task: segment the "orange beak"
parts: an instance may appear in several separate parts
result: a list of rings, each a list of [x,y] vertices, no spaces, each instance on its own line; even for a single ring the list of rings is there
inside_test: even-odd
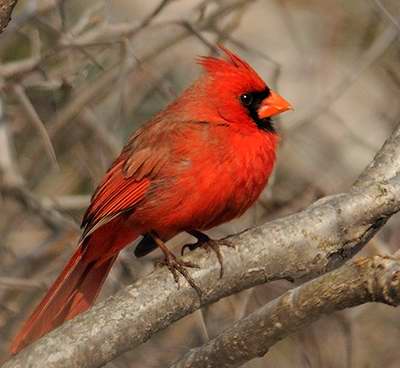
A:
[[[269,96],[263,100],[258,110],[258,115],[260,119],[272,117],[288,110],[293,109],[292,105],[282,97],[275,92],[271,90]]]

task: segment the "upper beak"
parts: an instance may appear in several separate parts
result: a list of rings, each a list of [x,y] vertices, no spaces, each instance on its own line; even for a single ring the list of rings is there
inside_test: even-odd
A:
[[[270,95],[263,100],[258,110],[258,115],[260,119],[272,117],[288,110],[293,109],[292,105],[282,97],[275,92],[271,90]]]

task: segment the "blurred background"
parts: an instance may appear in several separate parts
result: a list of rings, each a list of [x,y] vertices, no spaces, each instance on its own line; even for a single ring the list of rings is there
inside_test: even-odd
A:
[[[302,209],[320,197],[347,190],[400,120],[400,4],[398,0],[201,0],[93,1],[63,0],[19,0],[13,19],[0,38],[0,361],[7,359],[7,347],[13,334],[40,298],[72,252],[80,235],[79,222],[94,189],[110,163],[122,147],[129,134],[177,96],[201,72],[194,61],[196,56],[215,53],[215,43],[222,43],[250,62],[267,82],[294,105],[295,110],[275,122],[281,136],[278,165],[274,178],[258,203],[240,219],[210,232],[213,237],[220,237]],[[277,344],[266,357],[249,362],[245,367],[399,367],[400,311],[384,305],[370,304],[328,316]],[[280,281],[251,289],[223,300],[181,320],[155,336],[147,343],[112,362],[106,367],[165,367],[192,347],[200,345],[240,318],[292,287],[289,282]],[[157,252],[138,261],[131,248],[122,253],[100,296],[101,300],[152,271],[154,260],[162,256]],[[400,224],[398,215],[363,250],[363,254],[388,254],[399,248]],[[182,236],[171,242],[177,253],[188,237]]]

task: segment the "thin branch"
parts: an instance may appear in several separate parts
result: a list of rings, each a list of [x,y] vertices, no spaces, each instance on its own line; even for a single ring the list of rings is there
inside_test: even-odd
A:
[[[110,153],[110,157],[117,157],[122,147],[122,143],[117,140],[117,138],[108,131],[104,125],[90,108],[85,108],[79,116],[80,122],[87,128],[94,133],[94,136],[102,147],[104,147]]]
[[[46,128],[29,98],[26,93],[22,85],[16,84],[14,87],[14,92],[16,97],[24,111],[34,127],[38,132],[42,140],[45,150],[54,168],[59,169],[58,165],[55,151],[47,132]]]
[[[4,114],[2,101],[0,99],[0,195],[12,198],[33,213],[35,213],[46,225],[55,230],[62,228],[75,229],[76,231],[77,226],[72,219],[56,210],[52,204],[46,204],[39,198],[38,198],[27,189],[23,178],[18,170],[16,160],[14,156],[13,147],[8,129],[8,123]]]
[[[114,24],[104,23],[100,24],[98,28],[93,28],[78,36],[75,31],[83,27],[76,27],[74,34],[66,34],[61,41],[62,46],[85,46],[90,45],[99,41],[104,42],[111,42],[116,39],[127,37],[133,37],[139,32],[145,29],[153,20],[172,0],[162,0],[153,11],[138,24],[132,24],[132,22],[126,23],[120,23]]]
[[[40,289],[44,290],[46,289],[48,285],[46,283],[35,280],[34,280],[23,278],[12,277],[0,276],[0,288],[22,289],[24,290],[29,289]]]
[[[390,25],[375,39],[371,45],[359,58],[358,62],[356,63],[357,67],[352,70],[348,71],[340,82],[325,93],[316,103],[311,105],[309,109],[297,117],[295,121],[290,122],[290,129],[298,129],[308,123],[313,121],[321,115],[331,108],[332,104],[338,100],[359,78],[374,62],[382,56],[385,52],[399,36],[399,30],[394,25]]]
[[[117,64],[104,72],[92,83],[76,93],[74,97],[69,101],[67,105],[62,108],[48,124],[49,128],[49,135],[51,139],[74,118],[78,116],[87,105],[106,90],[113,91],[108,86],[112,85],[119,76],[119,69]],[[170,38],[164,41],[161,45],[147,53],[140,59],[142,63],[149,63],[162,53],[178,43],[188,38],[192,34],[188,29],[184,28],[179,32],[172,33]],[[198,24],[196,29],[201,30],[208,28],[222,16],[228,14],[243,5],[247,0],[237,0],[227,5],[219,8]],[[122,32],[117,34],[121,37],[129,35],[133,35]],[[177,24],[175,21],[171,24]],[[126,78],[130,77],[127,74]],[[1,68],[0,71],[1,76]]]
[[[78,36],[71,37],[70,35],[66,35],[61,39],[60,44],[66,47],[70,47],[74,45],[85,46],[94,46],[97,42],[106,43],[120,42],[121,39],[126,38],[131,38],[137,35],[138,33],[151,25],[155,27],[177,24],[182,24],[181,20],[176,21],[160,22],[152,24],[153,19],[158,15],[158,12],[153,12],[149,17],[139,24],[125,23],[121,22],[116,24],[102,23],[99,26],[89,30]],[[189,20],[189,23],[196,25],[196,30],[200,31],[204,29],[213,28],[216,23],[224,16],[243,7],[255,2],[255,0],[235,0],[222,5],[219,7],[205,18],[195,19]],[[171,1],[162,1],[164,7]]]
[[[41,198],[37,197],[32,193],[23,185],[6,185],[0,185],[0,194],[6,197],[12,198],[32,213],[39,217],[48,227],[54,230],[67,229],[76,230],[80,228],[71,217],[57,210],[53,204],[42,200]]]
[[[0,183],[3,185],[20,185],[24,182],[18,170],[13,148],[11,141],[9,129],[9,125],[6,119],[4,109],[3,102],[0,98]]]
[[[386,257],[376,256],[371,258],[363,258],[349,263],[333,271],[285,293],[238,322],[214,339],[202,346],[191,350],[170,368],[232,368],[237,367],[254,358],[264,356],[272,346],[284,338],[317,320],[325,314],[370,302],[380,302],[397,307],[400,303],[400,261]]]
[[[24,2],[24,6],[18,14],[14,17],[14,21],[10,24],[8,26],[4,32],[4,34],[13,32],[17,30],[30,21],[36,17],[42,17],[47,15],[53,11],[58,5],[61,0],[44,0],[40,1],[32,1]]]
[[[42,203],[47,206],[52,206],[57,209],[64,210],[82,210],[86,209],[90,202],[90,195],[85,195],[68,195],[56,197],[48,198],[42,198]]]
[[[400,24],[397,19],[393,16],[380,0],[373,0],[376,5],[380,10],[389,20],[400,32]]]
[[[33,32],[30,34],[31,56],[22,60],[12,61],[4,64],[0,64],[0,78],[5,80],[6,79],[12,78],[18,75],[19,76],[32,71],[36,69],[40,63],[42,59],[41,52],[41,43],[38,32]]]
[[[7,26],[11,19],[11,15],[14,8],[17,3],[17,0],[0,0],[0,33],[2,33]]]
[[[200,301],[194,289],[185,282],[178,289],[169,271],[164,267],[159,269],[69,322],[44,337],[24,350],[5,364],[3,368],[42,367],[55,368],[98,367],[149,339],[152,335],[203,306],[253,286],[278,279],[302,280],[312,278],[338,267],[358,251],[385,223],[389,217],[400,209],[400,176],[392,177],[393,170],[384,171],[385,164],[391,167],[400,151],[400,124],[394,133],[397,138],[390,139],[376,159],[382,157],[379,181],[367,186],[358,184],[350,192],[321,199],[302,212],[277,220],[230,237],[235,249],[223,248],[225,276],[220,280],[218,259],[201,249],[192,252],[184,258],[198,264],[201,268],[188,271],[204,293]],[[368,168],[363,174],[366,179],[374,169]]]

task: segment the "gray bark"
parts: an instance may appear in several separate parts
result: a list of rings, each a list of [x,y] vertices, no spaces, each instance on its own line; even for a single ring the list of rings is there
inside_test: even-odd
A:
[[[400,260],[377,256],[372,258],[363,258],[344,265],[340,268],[289,291],[259,309],[245,318],[237,322],[230,328],[203,346],[190,351],[170,368],[232,368],[237,367],[254,358],[264,356],[273,345],[292,333],[311,323],[325,314],[366,303],[378,301],[393,306],[398,306],[400,302]]]
[[[11,19],[11,15],[14,8],[17,2],[17,0],[0,0],[0,33],[2,33],[7,26]]]

